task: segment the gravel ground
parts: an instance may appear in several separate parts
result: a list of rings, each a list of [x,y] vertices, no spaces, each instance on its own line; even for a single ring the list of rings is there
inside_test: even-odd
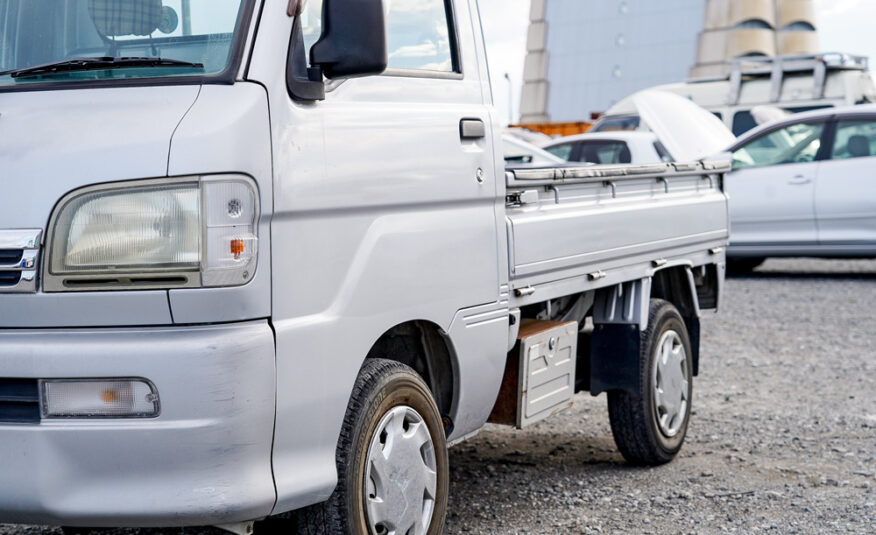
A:
[[[451,450],[451,499],[446,534],[716,533],[841,533],[870,534],[876,532],[876,348],[876,261],[769,260],[751,276],[728,278],[722,313],[704,316],[701,373],[695,382],[692,420],[684,449],[674,462],[660,468],[633,468],[624,463],[611,438],[604,397],[577,396],[574,409],[523,431],[489,425],[477,436]],[[0,535],[61,533],[50,529],[0,526]],[[142,535],[146,530],[117,530],[117,534]],[[174,533],[207,533],[205,529],[173,530]]]

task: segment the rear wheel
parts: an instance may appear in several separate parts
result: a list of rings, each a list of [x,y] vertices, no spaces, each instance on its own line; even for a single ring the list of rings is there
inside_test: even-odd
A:
[[[639,363],[638,388],[636,394],[617,390],[608,393],[608,407],[612,432],[617,446],[624,457],[630,463],[644,465],[658,465],[671,461],[681,449],[686,433],[691,409],[692,387],[692,356],[690,340],[683,319],[675,307],[667,301],[655,299],[650,302],[649,327],[641,333]]]
[[[366,362],[359,374],[347,411],[336,455],[339,479],[337,488],[328,501],[297,512],[299,533],[310,535],[346,534],[357,535],[436,535],[443,532],[448,496],[448,458],[444,431],[439,411],[426,384],[413,369],[393,361],[374,359]]]

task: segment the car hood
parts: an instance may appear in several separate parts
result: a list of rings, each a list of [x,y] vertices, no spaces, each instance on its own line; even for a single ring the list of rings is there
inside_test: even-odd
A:
[[[2,191],[0,202],[0,229],[45,229],[53,208],[60,198],[72,190],[97,183],[143,178],[163,177],[167,175],[170,142],[175,129],[198,96],[199,86],[172,86],[156,91],[154,87],[104,88],[0,93],[0,187]]]
[[[675,94],[654,90],[645,90],[634,95],[632,99],[641,118],[657,136],[676,161],[696,161],[721,153],[734,143],[735,137],[722,121],[714,115],[691,101]]]

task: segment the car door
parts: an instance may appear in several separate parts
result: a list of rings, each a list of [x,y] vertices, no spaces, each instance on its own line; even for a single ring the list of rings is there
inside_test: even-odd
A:
[[[815,209],[817,217],[819,244],[825,246],[838,246],[863,247],[876,252],[876,116],[857,116],[837,120],[828,159],[821,164],[815,186]]]
[[[725,178],[725,188],[730,199],[731,231],[731,248],[743,246],[756,246],[811,247],[817,245],[818,238],[814,206],[815,185],[826,122],[796,123],[765,132],[743,143],[733,151],[733,171]]]

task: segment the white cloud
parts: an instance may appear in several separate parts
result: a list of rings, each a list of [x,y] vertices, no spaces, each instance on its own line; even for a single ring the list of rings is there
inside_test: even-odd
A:
[[[859,8],[863,5],[863,0],[815,0],[816,6],[817,8],[823,16],[833,16],[843,14],[850,14]]]
[[[843,52],[868,56],[876,62],[876,43],[871,37],[873,30],[873,22],[876,18],[876,2],[869,0],[816,0],[816,7],[818,27],[822,51]]]

